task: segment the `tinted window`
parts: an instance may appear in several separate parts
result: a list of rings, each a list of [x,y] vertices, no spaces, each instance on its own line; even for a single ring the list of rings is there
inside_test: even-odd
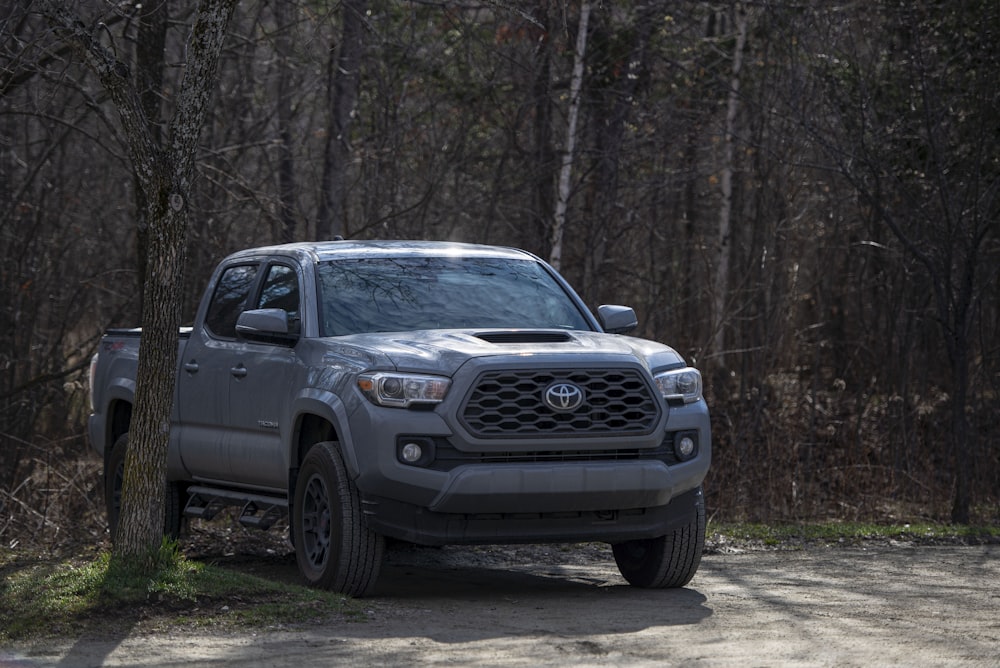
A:
[[[370,258],[322,263],[318,269],[324,336],[335,336],[367,332],[462,328],[537,328],[590,329],[586,319],[566,292],[540,264],[530,261],[473,258]]]
[[[257,308],[275,308],[284,309],[288,314],[289,326],[292,331],[297,331],[299,315],[299,287],[296,273],[292,268],[282,265],[274,265],[269,268],[258,303]]]
[[[257,272],[257,265],[240,265],[227,268],[222,275],[216,287],[206,315],[205,325],[214,335],[225,338],[236,338],[235,327],[239,314],[246,308],[247,300]]]

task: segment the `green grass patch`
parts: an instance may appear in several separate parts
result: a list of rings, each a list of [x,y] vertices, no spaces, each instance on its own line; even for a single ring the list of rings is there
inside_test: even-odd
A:
[[[752,541],[771,547],[799,547],[811,543],[834,544],[853,544],[868,541],[902,541],[921,544],[975,544],[1000,542],[1000,527],[982,526],[948,525],[927,523],[883,524],[848,522],[762,524],[758,523],[712,523],[708,527],[709,536],[716,535],[736,541]]]
[[[88,634],[97,637],[123,634],[140,624],[149,629],[190,626],[229,629],[241,627],[279,627],[330,618],[335,613],[349,620],[362,617],[360,605],[345,596],[327,591],[275,581],[185,559],[172,544],[164,544],[152,569],[117,565],[106,552],[88,561],[65,559],[48,561],[11,553],[0,555],[0,644],[31,638]]]

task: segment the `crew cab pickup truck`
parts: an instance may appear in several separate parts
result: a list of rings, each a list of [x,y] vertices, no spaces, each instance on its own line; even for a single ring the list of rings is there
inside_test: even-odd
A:
[[[373,593],[387,538],[425,545],[569,542],[608,542],[622,576],[633,585],[652,588],[685,586],[699,568],[706,523],[702,486],[711,458],[710,424],[700,374],[668,346],[626,335],[637,325],[635,311],[624,306],[600,306],[594,315],[556,270],[530,253],[508,248],[435,242],[337,241],[247,249],[223,259],[211,278],[193,324],[181,331],[168,456],[166,531],[177,536],[184,518],[210,518],[226,507],[245,525],[266,529],[286,517],[300,572],[310,584],[357,596]],[[92,413],[88,427],[91,444],[103,457],[109,524],[117,523],[137,365],[139,329],[108,330],[91,366]]]

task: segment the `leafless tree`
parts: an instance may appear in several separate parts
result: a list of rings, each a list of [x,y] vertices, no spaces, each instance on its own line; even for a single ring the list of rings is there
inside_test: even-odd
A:
[[[143,302],[143,335],[140,346],[135,405],[130,424],[130,445],[126,460],[122,497],[122,510],[116,535],[114,554],[117,558],[142,563],[155,551],[163,535],[164,499],[167,443],[177,358],[177,335],[180,322],[179,307],[179,288],[185,267],[185,239],[195,152],[217,71],[218,58],[236,0],[202,1],[188,40],[186,70],[165,144],[158,143],[127,65],[98,39],[100,26],[86,26],[66,5],[53,1],[42,3],[51,23],[96,73],[115,104],[127,142],[130,158],[147,206],[148,240]]]
[[[999,145],[994,120],[998,102],[997,60],[988,33],[974,29],[976,21],[995,26],[1000,20],[1000,11],[988,2],[934,7],[920,5],[873,9],[858,17],[882,30],[853,25],[828,43],[829,53],[816,55],[819,84],[825,86],[827,117],[806,123],[817,141],[822,143],[836,168],[857,192],[862,207],[891,233],[926,281],[948,368],[951,413],[948,437],[954,474],[953,522],[967,523],[970,517],[971,481],[978,450],[968,422],[970,373],[974,355],[974,335],[985,288],[995,283],[998,269],[989,260],[1000,212],[1000,172],[995,161]],[[938,36],[964,30],[967,36],[959,42],[941,43]]]
[[[575,80],[579,89],[571,178],[564,181],[561,269],[589,303],[630,303],[640,314],[640,334],[670,343],[706,373],[717,444],[707,502],[723,517],[801,519],[830,513],[871,518],[914,503],[938,516],[980,517],[1000,487],[1000,305],[995,114],[1000,67],[989,36],[1000,31],[1000,11],[988,0],[953,3],[748,3],[731,0],[404,2],[358,0],[329,4],[243,2],[236,6],[218,62],[218,96],[206,108],[181,211],[187,226],[179,313],[188,322],[217,259],[236,248],[331,235],[447,239],[518,245],[546,258],[553,251],[552,222],[560,200],[560,168]],[[154,243],[182,243],[159,233],[150,213],[175,191],[148,197],[174,146],[189,55],[188,30],[198,19],[191,3],[71,4],[82,17],[58,41],[38,10],[65,4],[17,0],[0,12],[0,250],[5,258],[0,291],[0,479],[21,508],[37,462],[84,451],[85,365],[104,327],[137,325],[143,317],[172,317],[139,293]],[[80,55],[82,49],[109,54],[103,83]],[[574,56],[583,4],[590,6],[586,53]],[[152,172],[135,175],[144,149],[157,157]],[[130,83],[135,115],[117,113]],[[138,151],[126,134],[148,128]]]

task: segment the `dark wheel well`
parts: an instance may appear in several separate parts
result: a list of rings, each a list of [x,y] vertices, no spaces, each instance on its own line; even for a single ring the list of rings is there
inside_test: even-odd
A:
[[[126,401],[117,401],[109,408],[110,420],[110,428],[106,437],[104,452],[106,468],[114,446],[122,435],[126,434],[129,430],[131,420],[132,408],[132,404]]]
[[[294,498],[299,469],[309,451],[315,444],[323,442],[339,442],[339,438],[333,425],[327,419],[311,414],[301,416],[297,430],[296,449],[293,455],[288,473],[288,488],[289,514],[292,510],[291,505]]]
[[[301,418],[298,430],[297,449],[294,459],[291,463],[294,468],[298,468],[311,447],[319,442],[339,441],[336,430],[328,420],[315,415],[306,415]]]

